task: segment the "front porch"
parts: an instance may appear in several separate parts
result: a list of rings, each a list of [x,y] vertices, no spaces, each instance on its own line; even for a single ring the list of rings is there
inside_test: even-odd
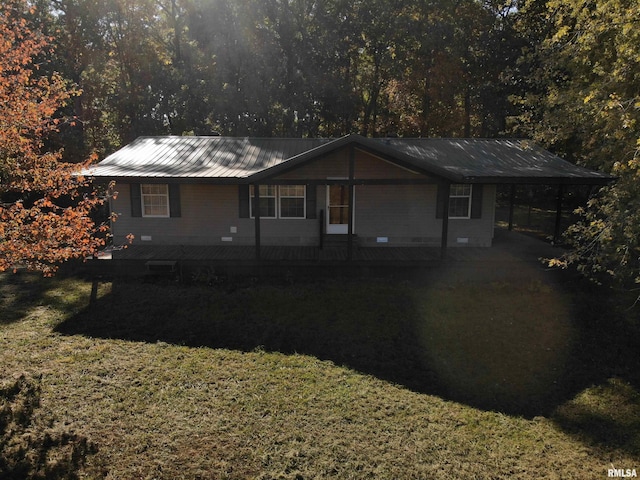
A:
[[[354,247],[352,253],[352,257],[349,261],[349,251],[346,245],[326,246],[322,248],[315,246],[261,246],[260,251],[260,260],[256,259],[256,250],[254,246],[236,246],[214,245],[207,246],[175,245],[133,245],[112,252],[112,261],[152,261],[173,260],[179,262],[205,262],[215,264],[259,264],[324,265],[352,263],[356,264],[360,263],[398,265],[433,264],[441,261],[441,249],[436,247]]]
[[[425,272],[438,270],[445,265],[449,268],[484,271],[511,271],[515,263],[524,259],[543,268],[540,257],[552,257],[559,254],[558,248],[527,236],[501,228],[496,228],[492,248],[476,247],[452,248],[447,249],[445,258],[441,257],[441,249],[437,247],[357,247],[353,249],[352,260],[348,260],[347,246],[326,246],[322,248],[311,246],[262,246],[260,260],[256,259],[254,246],[232,246],[222,245],[200,246],[150,245],[132,245],[89,261],[87,267],[93,274],[104,275],[138,276],[151,274],[174,273],[186,276],[199,271],[212,271],[233,274],[259,275],[298,274],[312,276],[326,274],[367,274],[392,270]]]

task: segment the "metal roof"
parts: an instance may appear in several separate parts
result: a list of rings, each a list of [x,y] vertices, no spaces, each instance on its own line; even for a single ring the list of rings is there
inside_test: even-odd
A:
[[[330,142],[332,139],[292,139],[177,136],[166,136],[164,137],[139,137],[131,143],[110,155],[96,165],[89,168],[87,174],[96,177],[118,178],[125,177],[173,178],[233,178],[242,179],[275,165],[319,145]]]
[[[434,138],[394,139],[377,140],[419,161],[422,166],[427,169],[431,166],[443,169],[452,177],[465,182],[489,182],[504,183],[515,182],[526,183],[530,182],[605,183],[614,179],[609,175],[582,167],[569,162],[527,140],[513,139],[446,139]]]
[[[209,137],[140,137],[130,144],[110,155],[84,173],[96,177],[119,179],[127,178],[184,179],[191,181],[219,181],[225,183],[254,181],[266,179],[338,149],[350,145],[368,151],[405,167],[412,167],[423,173],[462,183],[606,183],[612,180],[611,176],[572,164],[526,140],[503,139],[367,138],[357,135],[350,135],[337,139],[320,138],[306,139]]]

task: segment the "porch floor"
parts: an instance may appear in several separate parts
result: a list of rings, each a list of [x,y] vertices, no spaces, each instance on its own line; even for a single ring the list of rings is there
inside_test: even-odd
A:
[[[97,258],[131,261],[167,260],[249,265],[259,263],[265,264],[298,265],[337,265],[346,263],[348,258],[346,245],[320,248],[313,246],[299,247],[263,246],[260,251],[260,262],[256,262],[256,252],[254,246],[220,245],[197,246],[193,245],[143,245],[138,243]],[[558,255],[558,248],[528,236],[496,227],[492,247],[448,247],[444,261],[463,262],[494,262],[516,257],[536,260],[541,257]],[[438,264],[442,262],[440,247],[360,247],[354,245],[351,263],[367,265],[418,266]]]
[[[349,277],[402,275],[397,278],[455,283],[474,281],[483,282],[519,278],[526,282],[549,276],[549,270],[540,258],[554,258],[562,253],[562,249],[530,236],[496,227],[492,247],[452,247],[447,249],[446,258],[442,259],[440,248],[405,247],[354,247],[352,261],[347,261],[347,248],[343,246],[320,249],[316,247],[282,247],[264,246],[261,250],[261,260],[256,262],[254,246],[154,246],[137,244],[101,256],[83,263],[81,268],[94,278],[111,277],[157,277],[174,279],[208,278],[213,273],[220,278],[227,276],[307,277],[340,276]],[[151,266],[150,261],[158,262]]]
[[[254,246],[226,246],[222,245],[204,246],[142,245],[132,245],[123,249],[113,251],[112,256],[113,260],[164,260],[230,262],[251,263],[256,262],[256,251]],[[314,246],[262,246],[260,252],[260,262],[275,263],[318,263],[322,264],[331,263],[342,263],[348,260],[347,246],[318,248]],[[432,263],[440,260],[440,248],[405,247],[366,247],[353,247],[352,261],[376,264]]]

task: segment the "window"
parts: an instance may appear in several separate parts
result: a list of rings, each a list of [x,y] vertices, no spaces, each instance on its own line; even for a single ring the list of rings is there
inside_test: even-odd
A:
[[[143,184],[140,186],[141,190],[142,214],[143,217],[170,217],[169,206],[169,192],[167,184]]]
[[[259,185],[260,218],[276,218],[276,191],[277,187],[272,185]],[[253,219],[254,216],[253,209],[254,205],[255,187],[251,184],[250,191],[250,214]]]
[[[471,217],[471,202],[472,186],[468,184],[452,184],[450,188],[449,205],[449,218],[461,218],[466,219]]]
[[[279,216],[282,218],[305,218],[305,185],[284,185],[279,187],[279,195],[280,205]]]
[[[304,185],[283,185],[279,186],[271,185],[259,185],[260,203],[260,218],[305,218],[306,214],[306,189]],[[255,195],[254,192],[255,187],[251,184],[250,191],[250,216],[254,218],[253,208]]]

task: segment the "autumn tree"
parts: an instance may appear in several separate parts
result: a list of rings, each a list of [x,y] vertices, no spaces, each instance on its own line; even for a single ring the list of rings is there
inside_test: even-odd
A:
[[[87,180],[78,173],[87,163],[70,164],[61,162],[61,151],[47,149],[47,140],[59,127],[63,119],[57,117],[57,111],[77,93],[59,74],[42,75],[43,65],[51,54],[49,47],[50,41],[42,32],[30,25],[28,20],[34,13],[25,0],[5,0],[0,7],[0,201],[0,271],[24,266],[52,275],[60,262],[93,254],[104,242],[100,237],[101,228],[92,219],[92,212],[102,201],[95,191],[90,190]]]

